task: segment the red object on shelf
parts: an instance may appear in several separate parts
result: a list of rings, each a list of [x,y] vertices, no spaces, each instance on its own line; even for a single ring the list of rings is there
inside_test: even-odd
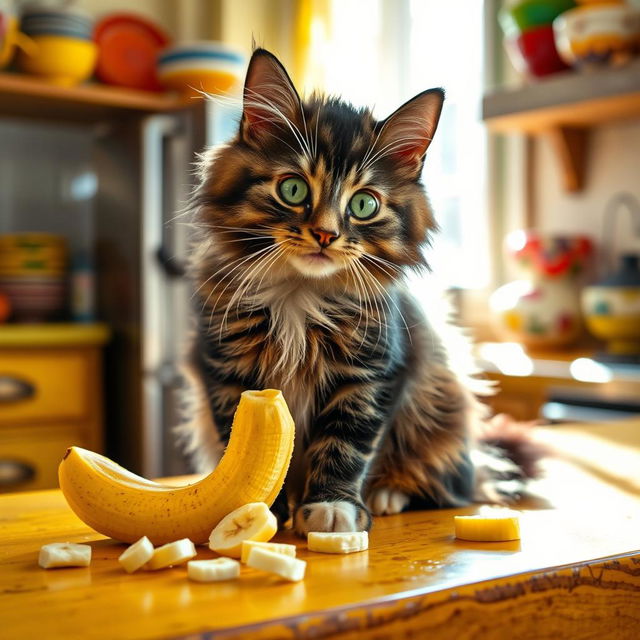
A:
[[[552,25],[549,24],[526,31],[520,34],[515,40],[518,49],[524,60],[527,69],[533,76],[540,77],[565,70],[570,69],[562,60],[557,52]]]
[[[99,49],[96,74],[99,79],[108,84],[144,90],[157,91],[163,90],[157,79],[156,66],[158,53],[170,44],[170,38],[162,29],[142,17],[129,13],[119,13],[106,16],[95,26],[94,39]]]
[[[0,324],[6,322],[11,314],[11,304],[8,296],[0,292]]]

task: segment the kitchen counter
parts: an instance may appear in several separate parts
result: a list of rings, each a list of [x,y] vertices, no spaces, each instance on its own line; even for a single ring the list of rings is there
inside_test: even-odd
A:
[[[0,616],[3,640],[33,638],[243,639],[248,638],[423,638],[454,639],[637,638],[640,627],[640,418],[619,424],[544,428],[539,433],[560,455],[545,462],[546,477],[531,484],[531,494],[520,502],[522,540],[503,543],[478,543],[459,541],[453,538],[453,514],[474,513],[476,508],[416,512],[375,519],[369,551],[343,556],[313,554],[287,531],[276,536],[278,541],[298,543],[299,557],[308,561],[307,577],[300,583],[289,583],[245,567],[238,581],[208,584],[188,582],[185,568],[127,575],[115,560],[125,547],[97,534],[77,520],[58,490],[0,496]],[[93,548],[92,567],[44,571],[36,565],[39,546],[54,541],[88,542]],[[201,546],[198,558],[214,557],[213,553]]]

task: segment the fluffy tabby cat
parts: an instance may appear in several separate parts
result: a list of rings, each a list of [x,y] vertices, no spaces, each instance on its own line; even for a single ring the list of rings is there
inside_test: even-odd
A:
[[[195,281],[199,324],[190,359],[196,402],[191,422],[182,428],[201,472],[217,464],[228,439],[234,410],[244,389],[281,388],[295,420],[297,432],[294,459],[284,490],[273,507],[284,522],[291,511],[296,532],[367,530],[373,514],[394,514],[410,506],[460,505],[474,498],[474,470],[471,460],[473,430],[482,413],[466,371],[454,370],[447,345],[418,307],[403,283],[404,270],[426,267],[422,250],[436,226],[420,178],[426,152],[436,130],[445,95],[439,88],[421,93],[380,122],[366,109],[357,109],[339,99],[317,96],[302,102],[281,63],[271,53],[258,48],[251,58],[245,82],[243,112],[237,136],[230,143],[204,154],[193,205],[199,240],[190,268]],[[517,473],[517,468],[505,461],[505,471]]]

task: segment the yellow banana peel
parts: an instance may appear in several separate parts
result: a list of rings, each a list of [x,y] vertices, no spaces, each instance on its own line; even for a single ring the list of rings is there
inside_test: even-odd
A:
[[[133,474],[102,455],[77,447],[69,447],[59,467],[59,483],[67,502],[80,519],[98,532],[120,541],[132,543],[146,535],[154,545],[160,545],[187,537],[197,544],[206,542],[213,528],[230,512],[248,503],[261,502],[272,505],[283,485],[292,456],[295,432],[294,423],[282,393],[277,390],[268,389],[261,391],[244,391],[234,417],[229,443],[222,459],[214,471],[194,484],[178,487],[162,485]]]

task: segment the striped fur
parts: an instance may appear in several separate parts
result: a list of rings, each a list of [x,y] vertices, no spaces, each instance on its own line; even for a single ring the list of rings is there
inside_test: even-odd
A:
[[[441,506],[469,502],[473,492],[469,454],[470,429],[481,413],[466,371],[454,370],[448,346],[415,304],[403,281],[406,270],[426,267],[423,252],[436,225],[419,179],[426,150],[436,128],[444,94],[438,89],[420,94],[383,122],[376,121],[367,109],[357,109],[337,99],[316,96],[302,103],[281,64],[269,53],[258,49],[251,60],[245,85],[244,110],[237,137],[226,145],[203,155],[193,207],[199,238],[192,262],[199,322],[190,362],[200,392],[199,417],[183,428],[201,471],[215,465],[228,438],[234,410],[243,389],[281,388],[295,418],[297,432],[294,460],[284,493],[274,507],[284,521],[292,505],[296,531],[368,529],[371,521],[367,500],[375,513],[395,513],[414,500],[429,500]],[[350,196],[363,188],[379,199],[379,213],[367,221],[348,213]],[[291,174],[306,180],[309,198],[299,206],[287,204],[277,186]],[[323,249],[313,230],[331,233],[334,241]]]

